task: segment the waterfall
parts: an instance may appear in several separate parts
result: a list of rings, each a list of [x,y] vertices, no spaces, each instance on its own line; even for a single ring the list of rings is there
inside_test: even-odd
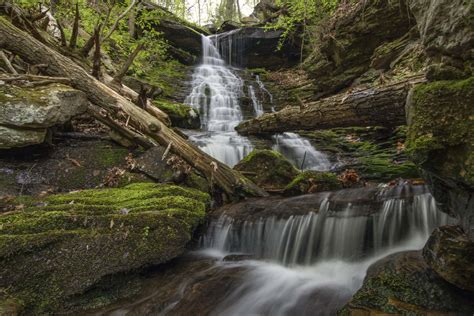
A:
[[[434,228],[452,222],[451,218],[437,209],[435,201],[429,193],[418,193],[413,190],[414,196],[402,197],[403,192],[412,187],[402,186],[401,190],[392,190],[388,193],[380,192],[383,202],[377,211],[363,212],[354,209],[349,195],[345,207],[334,207],[330,199],[326,198],[321,200],[318,213],[310,212],[305,215],[294,215],[284,218],[273,216],[240,222],[224,215],[209,225],[208,233],[200,240],[202,245],[204,253],[223,256],[229,253],[249,254],[254,260],[246,260],[228,265],[245,267],[247,272],[240,285],[232,290],[216,308],[213,315],[312,315],[317,311],[317,315],[334,315],[361,286],[367,270],[371,264],[391,253],[422,248]]]
[[[250,98],[251,98],[254,110],[255,116],[257,117],[263,114],[264,112],[262,104],[260,102],[256,96],[254,89],[252,85],[249,85],[248,89]]]
[[[331,164],[327,156],[323,153],[316,150],[309,141],[301,137],[295,133],[290,133],[286,133],[274,135],[273,138],[275,143],[272,149],[278,151],[291,161],[292,161],[295,166],[304,170],[311,170],[326,171],[331,168]]]
[[[200,111],[202,128],[205,132],[190,137],[199,147],[212,156],[232,167],[253,149],[248,139],[237,134],[234,129],[242,119],[242,113],[238,99],[243,96],[243,80],[238,76],[226,65],[214,43],[216,36],[207,37],[202,36],[203,59],[201,64],[195,69],[192,79],[192,90],[184,102]]]

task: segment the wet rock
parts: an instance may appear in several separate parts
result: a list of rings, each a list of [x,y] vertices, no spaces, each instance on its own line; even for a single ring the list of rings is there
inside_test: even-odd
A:
[[[191,106],[180,103],[172,103],[168,101],[162,100],[154,100],[152,103],[164,112],[169,116],[173,126],[189,129],[199,129],[201,125],[198,111],[191,107]]]
[[[461,289],[474,292],[474,242],[470,241],[463,231],[460,226],[444,226],[434,230],[423,250],[423,256],[428,265],[440,276],[445,280]]]
[[[474,77],[465,80],[449,81],[438,81],[430,83],[422,84],[414,88],[409,98],[407,108],[409,128],[407,139],[407,149],[412,158],[423,170],[425,177],[431,185],[433,195],[441,205],[443,210],[460,219],[460,224],[472,240],[474,236],[474,124],[473,118],[474,114]]]
[[[236,262],[236,261],[249,260],[254,258],[255,257],[251,254],[230,254],[232,255],[228,255],[223,258],[223,261]]]
[[[308,171],[304,171],[298,175],[285,187],[284,194],[287,195],[297,195],[301,194],[312,193],[342,189],[342,183],[334,173],[328,172]]]
[[[417,314],[421,315],[430,314],[472,314],[474,310],[474,297],[472,293],[462,291],[451,285],[434,273],[424,261],[420,251],[411,251],[394,254],[382,259],[371,266],[368,271],[362,287],[353,297],[343,310],[338,313],[342,315],[348,315],[359,314],[364,315],[384,313],[399,314]]]
[[[237,23],[233,21],[224,21],[218,29],[217,32],[218,33],[228,32],[240,28],[240,25]]]
[[[64,124],[73,117],[86,111],[88,102],[85,93],[61,84],[51,84],[46,86],[36,87],[20,87],[4,85],[0,87],[0,148],[5,148],[22,147],[34,144],[41,144],[45,139],[47,129],[52,126]]]
[[[119,189],[86,190],[62,195],[51,195],[41,200],[43,206],[34,206],[38,200],[24,201],[25,207],[21,210],[8,213],[0,217],[0,287],[11,296],[20,299],[30,314],[44,314],[58,309],[63,301],[70,297],[82,293],[105,276],[165,262],[181,254],[191,237],[193,230],[203,219],[210,200],[208,195],[196,190],[182,188],[177,186],[138,183]],[[123,209],[130,210],[124,214]]]
[[[265,189],[271,190],[278,189],[283,189],[294,177],[298,175],[299,171],[293,166],[291,162],[278,152],[269,150],[254,150],[234,167],[234,169],[239,171],[248,177],[258,185]]]
[[[299,61],[300,48],[286,40],[281,48],[277,50],[283,30],[272,30],[256,27],[245,27],[218,35],[219,47],[221,54],[229,64],[240,67],[251,68],[257,68],[277,69],[294,65]],[[232,47],[229,47],[230,40],[233,42]]]

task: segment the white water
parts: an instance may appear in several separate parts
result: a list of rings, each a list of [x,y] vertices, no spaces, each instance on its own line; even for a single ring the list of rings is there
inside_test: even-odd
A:
[[[216,315],[332,315],[347,302],[362,284],[367,270],[371,264],[389,254],[401,251],[421,249],[433,229],[450,221],[448,216],[436,209],[435,201],[428,192],[411,198],[395,198],[386,200],[379,211],[367,216],[354,216],[349,202],[344,211],[334,212],[330,202],[325,198],[321,203],[318,214],[312,213],[282,219],[271,217],[251,222],[238,223],[224,216],[210,226],[208,233],[202,240],[204,248],[203,253],[219,257],[232,253],[251,254],[256,260],[248,260],[235,263],[220,263],[225,267],[239,265],[248,270],[239,287],[235,288],[215,310]]]
[[[239,102],[239,98],[242,96],[243,80],[231,71],[225,64],[213,42],[213,38],[202,36],[203,56],[203,62],[195,69],[192,80],[192,90],[185,102],[200,111],[202,128],[207,132],[191,136],[191,140],[195,142],[203,150],[215,158],[231,166],[235,165],[239,161],[253,149],[248,139],[237,134],[234,129],[243,118]]]
[[[291,161],[292,161],[294,165],[303,170],[309,170],[326,171],[331,168],[331,164],[327,156],[313,147],[308,140],[301,137],[295,133],[288,133],[274,135],[273,138],[275,143],[272,149],[278,151]]]
[[[233,49],[237,49],[238,43],[232,43],[232,36],[226,36],[228,42],[223,52],[219,52],[219,37],[223,37],[223,34],[208,37],[202,36],[203,59],[201,64],[194,71],[191,84],[193,89],[184,102],[200,111],[202,132],[191,135],[190,140],[194,142],[204,151],[220,161],[232,166],[236,164],[254,149],[248,138],[236,134],[234,129],[243,119],[240,103],[240,99],[243,95],[244,82],[228,65],[221,54],[225,55],[226,59],[230,64]],[[309,142],[293,133],[285,133],[274,137],[276,143],[273,148],[289,158],[299,168],[302,164],[303,155],[305,157],[304,169],[327,170],[331,167],[326,156],[313,148]],[[254,86],[249,85],[248,90],[254,110],[255,117],[261,116],[264,112],[262,103],[257,97]],[[273,97],[263,84],[257,74],[256,81],[260,90],[269,96],[271,103],[273,103]]]

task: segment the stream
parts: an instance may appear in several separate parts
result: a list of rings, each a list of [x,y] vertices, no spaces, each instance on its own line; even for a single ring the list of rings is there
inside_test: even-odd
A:
[[[435,201],[425,187],[404,184],[391,188],[380,187],[368,198],[363,198],[368,192],[366,188],[318,193],[312,201],[296,197],[279,200],[261,199],[267,208],[297,204],[297,212],[286,212],[241,219],[225,213],[213,218],[199,242],[199,250],[190,253],[192,259],[184,263],[184,268],[172,268],[151,281],[150,290],[137,299],[120,304],[99,313],[109,315],[181,315],[185,313],[204,315],[334,315],[361,286],[369,265],[390,254],[401,251],[421,249],[434,228],[449,223],[451,219],[437,209]],[[244,95],[244,82],[220,55],[219,48],[219,35],[202,38],[203,52],[202,64],[196,68],[192,78],[192,90],[185,102],[201,112],[202,131],[192,133],[189,138],[211,156],[233,167],[255,147],[248,138],[238,135],[233,128],[244,119],[239,99]],[[331,163],[326,155],[313,147],[309,141],[294,133],[286,133],[272,136],[273,149],[280,152],[301,169],[331,170]],[[269,94],[257,77],[256,85],[247,88],[255,117],[264,112],[261,102],[256,97],[255,89],[259,88]],[[234,45],[228,42],[227,50]],[[240,211],[245,212],[246,207],[242,206]]]

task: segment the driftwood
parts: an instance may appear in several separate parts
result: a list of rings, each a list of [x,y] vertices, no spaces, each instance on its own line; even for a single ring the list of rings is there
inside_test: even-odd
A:
[[[90,102],[100,108],[97,114],[106,113],[102,120],[112,125],[112,122],[127,122],[124,130],[130,130],[129,126],[141,134],[135,133],[151,144],[155,142],[163,146],[170,147],[171,151],[175,153],[200,172],[215,185],[225,192],[234,196],[243,195],[265,196],[265,192],[238,172],[223,164],[208,155],[195,146],[189,143],[159,120],[118,93],[105,84],[97,80],[81,67],[70,59],[38,41],[28,34],[17,28],[4,18],[0,17],[0,48],[8,50],[18,55],[24,60],[32,64],[43,63],[48,64],[48,68],[44,70],[47,75],[65,77],[71,79],[71,86],[86,93]]]
[[[405,112],[405,104],[408,92],[412,86],[425,80],[423,76],[415,76],[398,82],[377,87],[344,93],[306,104],[301,102],[300,106],[288,107],[274,113],[268,113],[254,119],[243,122],[236,127],[237,132],[245,135],[252,134],[270,133],[301,130],[325,129],[341,127],[362,126],[398,126],[406,123]]]

